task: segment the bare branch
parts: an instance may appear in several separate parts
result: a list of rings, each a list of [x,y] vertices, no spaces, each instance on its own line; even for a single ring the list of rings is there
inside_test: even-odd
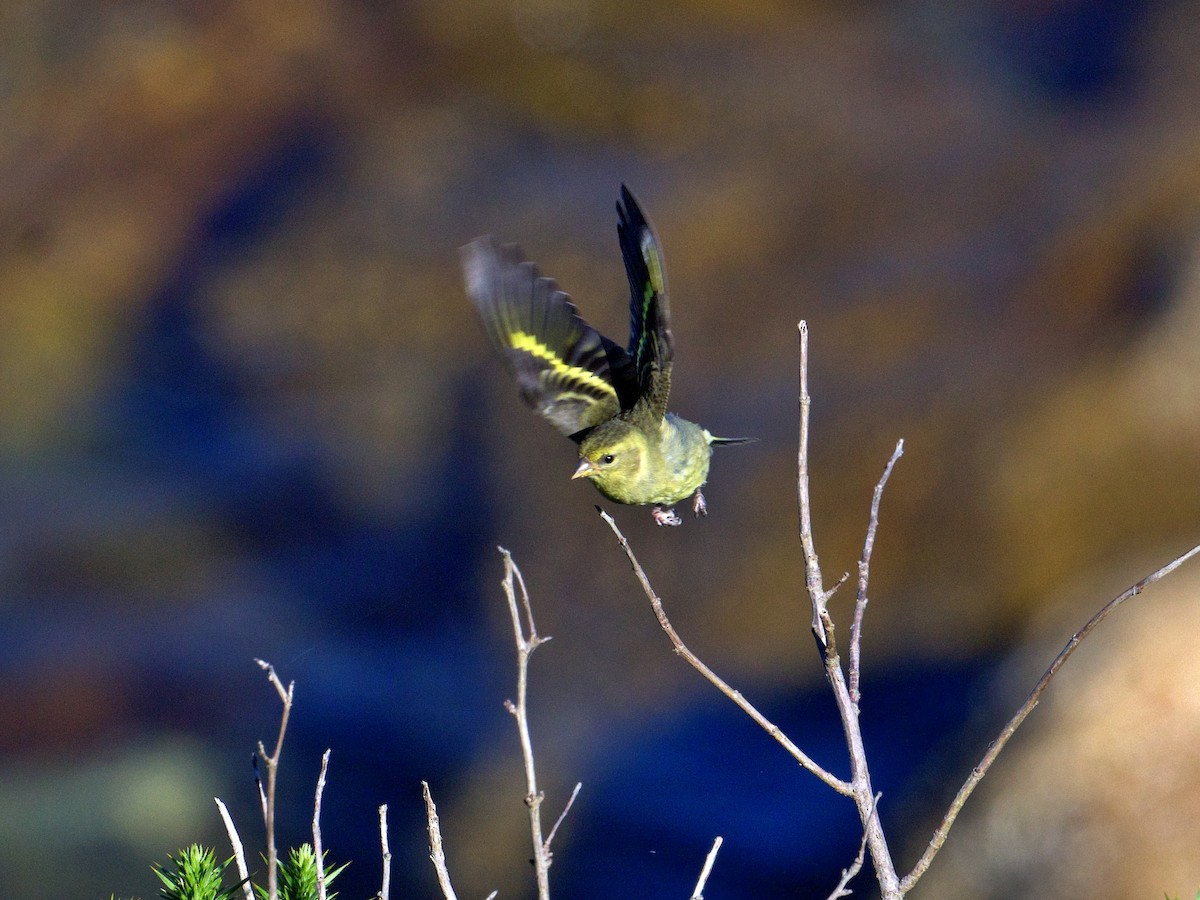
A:
[[[278,857],[275,839],[275,798],[278,768],[284,739],[294,698],[294,681],[285,688],[271,664],[259,659],[255,659],[256,663],[268,673],[268,679],[276,689],[283,705],[279,730],[273,755],[267,755],[263,743],[259,741],[259,749],[267,768],[267,782],[265,794],[259,782],[260,799],[262,803],[266,833],[268,876],[268,900],[278,900]]]
[[[804,768],[839,793],[849,796],[854,792],[851,785],[830,773],[810,758],[785,735],[780,728],[771,722],[737,691],[730,686],[687,648],[667,618],[661,600],[654,591],[644,571],[637,560],[627,540],[618,527],[613,517],[599,507],[595,507],[600,515],[615,534],[648,598],[658,622],[672,643],[677,653],[719,690],[728,697],[781,745]]]
[[[805,582],[812,609],[812,629],[824,659],[826,674],[841,720],[851,766],[850,789],[858,810],[884,900],[893,900],[902,896],[896,871],[881,823],[873,814],[874,793],[859,721],[857,703],[853,700],[836,647],[834,624],[826,606],[831,593],[823,590],[823,580],[813,538],[808,466],[810,397],[808,389],[808,328],[805,320],[798,324],[800,352],[799,369],[799,403],[800,411],[797,486],[801,541],[805,567]]]
[[[564,808],[544,841],[548,853],[554,838],[560,826],[566,817],[573,805],[582,787],[582,783],[578,782],[575,786]]]
[[[544,795],[538,790],[533,750],[528,721],[527,703],[528,663],[531,653],[546,640],[538,636],[523,579],[509,552],[503,548],[499,548],[505,563],[505,575],[502,585],[508,603],[513,626],[518,660],[517,698],[515,703],[511,701],[506,702],[506,708],[514,717],[517,723],[527,781],[527,792],[525,800],[529,812],[535,871],[539,900],[549,900],[549,868],[552,861],[547,842],[543,837],[540,810]],[[521,585],[528,632],[528,637],[524,632],[516,598],[514,580]]]
[[[825,592],[825,597],[826,601],[832,598],[836,593],[845,583],[849,577],[849,572],[843,572],[843,574],[835,584]]]
[[[513,563],[511,573],[520,589],[522,604],[526,619],[527,629],[531,640],[535,643],[542,642],[537,636],[529,594],[521,572]],[[511,561],[511,554],[505,548],[498,548],[509,564]]]
[[[434,802],[427,782],[422,781],[422,791],[426,809],[430,851],[430,858],[434,865],[440,887],[445,900],[457,900],[446,865],[439,820]]]
[[[797,498],[799,514],[800,536],[805,566],[805,584],[812,608],[812,632],[823,647],[826,637],[822,624],[820,612],[825,606],[828,596],[823,588],[822,578],[813,538],[808,466],[809,418],[811,399],[808,390],[808,324],[802,319],[798,324],[800,355],[799,378],[799,432]]]
[[[966,801],[1015,732],[1033,710],[1051,681],[1082,641],[1111,613],[1122,604],[1143,592],[1145,588],[1164,577],[1200,552],[1198,545],[1147,576],[1108,602],[1078,631],[1071,637],[1035,686],[1026,700],[1000,732],[963,784],[925,850],[910,874],[901,881],[902,890],[908,891],[925,872],[945,841],[949,831]]]
[[[267,759],[267,753],[261,739],[258,743],[258,752],[252,754],[251,760],[255,778],[255,783],[259,797],[261,813],[265,823],[268,817],[268,803],[266,790],[261,777],[259,769],[259,759]]]
[[[220,798],[214,798],[231,843],[244,895],[247,900],[254,900],[254,897],[242,842],[226,806]]]
[[[315,794],[314,813],[312,823],[313,843],[317,880],[317,886],[318,900],[327,900],[320,823],[321,802],[326,781],[328,765],[331,754],[331,749],[327,749],[323,755]]]
[[[378,900],[390,900],[390,872],[392,856],[390,850],[388,839],[387,804],[379,806],[380,837],[382,861],[382,880],[381,889],[378,895]]]
[[[851,630],[849,653],[849,690],[851,699],[857,710],[860,699],[861,639],[862,624],[868,599],[869,568],[879,519],[879,512],[883,491],[894,467],[903,452],[904,441],[900,438],[874,491],[862,556],[858,565],[858,584],[854,614]]]
[[[264,670],[268,673],[268,678],[270,682],[276,689],[282,702],[289,706],[291,704],[294,681],[285,689],[275,670],[272,665],[261,659],[255,658],[255,662]]]
[[[692,896],[689,900],[703,900],[703,891],[710,875],[718,852],[723,842],[723,837],[717,836],[714,841],[712,847],[707,855]]]

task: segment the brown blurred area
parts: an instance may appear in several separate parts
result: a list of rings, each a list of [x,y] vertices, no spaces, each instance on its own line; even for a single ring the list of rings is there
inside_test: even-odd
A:
[[[944,751],[965,772],[1061,644],[1103,602],[1200,536],[1200,57],[1196,3],[976,2],[937,4],[510,1],[477,3],[215,0],[213,3],[21,1],[0,6],[0,472],[8,521],[0,526],[0,610],[105,623],[201,616],[210,595],[243,597],[217,608],[232,632],[241,623],[236,662],[269,652],[257,628],[289,630],[292,593],[256,568],[232,567],[245,542],[186,483],[177,496],[118,463],[129,436],[111,398],[121,394],[150,324],[182,283],[197,347],[221,368],[223,389],[258,442],[304,448],[331,503],[357,520],[382,523],[467,520],[482,538],[461,549],[475,595],[431,594],[395,600],[480,617],[505,655],[508,638],[491,546],[511,548],[534,594],[541,628],[556,639],[535,660],[534,684],[546,780],[557,790],[591,766],[604,734],[670,718],[675,704],[705,696],[669,650],[594,505],[600,498],[569,478],[573,449],[521,407],[462,295],[456,248],[483,231],[519,243],[577,302],[588,320],[620,341],[627,324],[612,202],[627,181],[656,224],[670,276],[677,348],[673,408],[718,434],[756,434],[760,443],[718,451],[708,492],[710,518],[658,531],[644,510],[611,508],[690,645],[735,684],[786,690],[820,681],[801,600],[803,584],[795,518],[796,321],[810,322],[816,546],[828,581],[855,569],[871,493],[896,439],[907,447],[883,500],[866,634],[865,706],[873,672],[1028,648],[1032,661],[1012,662],[1028,678],[998,680],[981,700],[970,742]],[[120,760],[147,753],[133,771],[186,772],[199,801],[172,805],[166,825],[81,837],[116,862],[103,878],[36,896],[88,895],[123,890],[119,873],[176,847],[158,845],[172,821],[218,838],[201,772],[232,780],[223,759],[170,737],[125,693],[149,688],[136,670],[137,641],[116,658],[63,667],[56,645],[9,647],[0,792],[24,810],[44,803],[40,780],[56,773],[105,781]],[[1061,676],[1063,699],[1038,711],[1037,745],[1016,741],[993,775],[1020,814],[1060,808],[1070,786],[1038,775],[1043,759],[1073,759],[1087,769],[1110,767],[1113,795],[1123,783],[1128,724],[1156,733],[1159,759],[1183,760],[1200,735],[1200,683],[1184,667],[1187,645],[1156,644],[1154,634],[1189,635],[1187,598],[1149,593],[1122,613],[1129,639],[1080,650],[1090,660]],[[1133,896],[1200,888],[1200,771],[1172,765],[1172,791],[1129,778],[1128,795],[1101,803],[1086,787],[1057,832],[1069,846],[1072,880],[1039,855],[1037,887],[1002,887],[1045,847],[1009,840],[1003,850],[1020,856],[997,864],[987,858],[994,834],[1014,827],[992,794],[967,810],[946,877],[921,896]],[[442,814],[472,852],[457,861],[463,885],[522,889],[520,811],[499,820],[492,813],[497,792],[518,792],[515,740],[458,771]],[[1144,841],[1115,870],[1110,836],[1169,819],[1178,841]],[[1158,671],[1175,691],[1146,719],[1147,691],[1111,689]],[[927,822],[894,823],[901,860],[916,858]],[[140,446],[139,472],[153,469],[159,450]],[[392,842],[421,843],[411,820]],[[167,717],[171,735],[189,730],[175,708]],[[202,667],[188,682],[208,696]]]

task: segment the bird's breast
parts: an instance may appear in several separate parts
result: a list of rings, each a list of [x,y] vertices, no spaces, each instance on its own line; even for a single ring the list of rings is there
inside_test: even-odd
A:
[[[711,449],[701,427],[669,413],[664,419],[660,431],[661,439],[655,448],[657,458],[648,468],[653,472],[655,484],[654,498],[640,502],[671,504],[687,498],[702,486],[707,478],[711,456]]]

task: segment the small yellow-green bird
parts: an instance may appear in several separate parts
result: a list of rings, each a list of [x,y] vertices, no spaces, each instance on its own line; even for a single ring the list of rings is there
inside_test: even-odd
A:
[[[700,426],[667,412],[673,346],[662,255],[656,238],[632,193],[623,184],[617,205],[619,242],[631,288],[631,337],[625,349],[587,324],[553,279],[541,276],[535,264],[525,260],[516,245],[500,245],[490,237],[481,237],[462,248],[466,287],[488,334],[515,377],[524,403],[579,445],[580,462],[572,478],[589,478],[603,495],[621,504],[650,505],[657,525],[681,525],[673,505],[691,496],[696,517],[707,515],[702,489],[708,476],[712,445],[746,443],[753,438],[718,438]]]

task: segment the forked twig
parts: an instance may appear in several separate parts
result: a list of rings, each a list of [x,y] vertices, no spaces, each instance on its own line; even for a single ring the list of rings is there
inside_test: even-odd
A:
[[[860,872],[869,851],[884,900],[898,900],[911,890],[941,848],[961,808],[1019,726],[1028,717],[1053,678],[1078,646],[1113,610],[1200,553],[1199,545],[1147,576],[1109,602],[1069,639],[1018,711],[1011,718],[963,784],[917,864],[907,876],[899,878],[877,812],[879,794],[874,793],[859,721],[862,628],[868,599],[868,583],[883,491],[894,467],[903,453],[904,440],[899,440],[874,491],[863,552],[858,567],[858,584],[849,644],[849,679],[838,654],[835,627],[827,602],[846,577],[830,590],[825,589],[813,538],[808,464],[810,396],[808,389],[808,325],[803,320],[798,324],[800,351],[799,380],[799,434],[797,496],[801,542],[805,569],[805,586],[812,609],[812,629],[824,661],[827,676],[841,720],[851,766],[851,779],[844,782],[817,764],[686,647],[667,618],[662,603],[612,516],[597,507],[598,512],[614,533],[676,653],[683,658],[781,744],[802,766],[836,791],[854,799],[864,829],[858,855],[832,893],[829,900],[849,896],[848,883]],[[711,865],[706,866],[696,890],[698,896]],[[720,843],[719,837],[708,859],[710,865]]]
[[[539,900],[549,900],[549,868],[552,861],[551,844],[581,790],[582,784],[577,783],[565,806],[547,836],[543,837],[540,811],[544,796],[538,788],[534,755],[528,720],[528,659],[536,648],[550,639],[537,633],[531,602],[524,580],[509,551],[500,546],[505,565],[505,573],[501,584],[509,607],[518,659],[517,700],[505,700],[505,707],[517,723],[526,777],[527,793],[524,801],[529,810],[533,854]],[[430,843],[430,853],[444,898],[456,900],[446,865],[439,822],[428,784],[422,781]],[[384,856],[383,888],[378,896],[383,900],[388,900],[391,856],[387,846],[386,807],[380,807],[381,840]],[[517,598],[517,586],[521,594],[520,603]],[[497,897],[494,890],[487,900]]]
[[[881,822],[874,813],[875,795],[860,726],[858,706],[852,695],[836,646],[834,624],[827,608],[829,593],[822,589],[822,576],[812,534],[812,522],[808,476],[809,419],[811,400],[808,390],[808,326],[804,320],[798,323],[799,339],[799,436],[797,494],[806,587],[812,608],[814,633],[823,656],[826,674],[840,718],[851,766],[850,785],[884,900],[893,900],[902,896],[895,867]],[[860,594],[865,597],[865,584],[860,583]],[[889,465],[881,486],[890,472]]]
[[[267,766],[267,781],[265,792],[260,780],[259,791],[266,832],[269,900],[278,900],[278,857],[275,838],[275,799],[278,769],[283,743],[294,698],[294,681],[285,688],[272,665],[260,659],[254,661],[267,673],[270,683],[275,687],[283,705],[278,735],[273,754],[268,755],[261,740],[258,744],[259,754]]]
[[[518,660],[517,701],[506,701],[505,707],[517,722],[526,775],[527,791],[525,800],[529,813],[535,872],[539,900],[549,900],[549,869],[552,857],[549,848],[549,840],[543,837],[540,811],[544,795],[538,790],[534,756],[528,720],[527,697],[529,657],[537,647],[550,639],[537,635],[528,593],[522,577],[509,552],[502,547],[498,548],[504,559],[505,575],[502,584],[511,615]],[[520,587],[525,618],[523,627],[514,582]]]

